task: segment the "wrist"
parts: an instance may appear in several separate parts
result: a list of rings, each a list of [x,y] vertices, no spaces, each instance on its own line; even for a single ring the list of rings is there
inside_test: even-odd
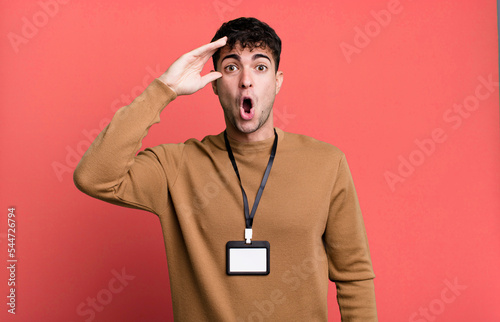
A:
[[[162,93],[163,91],[167,96],[166,101],[168,101],[167,103],[174,100],[178,96],[176,92],[174,90],[158,77],[153,82],[153,83],[157,83],[157,86],[162,89]]]
[[[161,75],[161,76],[157,78],[160,81],[172,90],[176,95],[176,96],[178,95],[177,92],[174,87],[168,80],[164,75]]]

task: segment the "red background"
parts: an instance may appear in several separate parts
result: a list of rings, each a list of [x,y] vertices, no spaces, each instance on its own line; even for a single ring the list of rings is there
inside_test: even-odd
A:
[[[287,131],[305,134],[336,145],[346,153],[363,211],[376,276],[375,283],[380,321],[500,321],[500,281],[498,275],[500,260],[500,153],[498,84],[487,89],[478,78],[498,80],[497,4],[492,0],[440,1],[379,0],[375,1],[249,1],[233,0],[199,1],[68,1],[55,7],[52,0],[32,1],[2,1],[0,13],[0,94],[1,100],[0,215],[0,260],[7,265],[7,207],[16,207],[17,297],[15,317],[7,313],[8,305],[0,303],[0,321],[83,321],[90,316],[77,313],[78,306],[108,287],[114,269],[136,277],[95,315],[95,321],[163,321],[173,319],[163,238],[158,218],[150,213],[113,206],[79,193],[72,182],[72,170],[88,146],[89,136],[95,136],[117,108],[126,104],[180,55],[209,41],[222,22],[241,16],[254,16],[272,25],[284,42],[281,67],[285,75],[283,87],[275,102],[275,125]],[[192,96],[178,98],[162,114],[162,122],[151,129],[142,147],[219,133],[224,127],[222,112],[216,97],[208,86]],[[330,321],[340,321],[333,282],[328,300]],[[8,269],[0,269],[0,293],[6,304]],[[357,45],[355,53],[343,54],[342,47]],[[471,111],[453,107],[466,101]],[[389,183],[387,175],[401,180]]]

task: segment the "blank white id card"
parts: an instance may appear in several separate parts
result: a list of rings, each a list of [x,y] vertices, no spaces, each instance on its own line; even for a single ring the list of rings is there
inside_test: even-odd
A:
[[[228,275],[268,275],[270,271],[270,245],[268,241],[252,241],[251,244],[246,244],[245,241],[229,241],[226,245],[226,270]]]

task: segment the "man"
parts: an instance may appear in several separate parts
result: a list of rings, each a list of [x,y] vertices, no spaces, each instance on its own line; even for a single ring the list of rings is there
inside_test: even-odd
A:
[[[285,132],[273,126],[273,104],[283,82],[283,72],[278,69],[282,42],[271,27],[253,18],[239,18],[222,25],[211,42],[182,56],[169,67],[165,73],[156,79],[129,105],[118,110],[110,123],[95,140],[83,157],[74,173],[74,179],[78,188],[91,196],[119,205],[146,210],[158,215],[162,226],[167,255],[175,320],[183,321],[327,321],[328,278],[336,283],[339,306],[343,321],[377,321],[373,282],[373,273],[364,225],[352,179],[343,152],[331,145],[305,136]],[[146,149],[135,156],[150,126],[160,120],[159,116],[164,107],[179,96],[192,94],[211,82],[224,112],[226,130],[218,135],[209,135],[200,141],[191,139],[181,144],[166,144]],[[199,73],[212,55],[215,70],[203,76]]]

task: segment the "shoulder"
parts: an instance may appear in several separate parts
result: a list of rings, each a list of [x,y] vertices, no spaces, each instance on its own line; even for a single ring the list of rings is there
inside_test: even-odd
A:
[[[345,157],[344,153],[336,146],[330,143],[322,141],[307,135],[281,131],[284,137],[283,144],[286,148],[295,150],[296,152],[303,153],[307,153],[311,157],[325,157],[331,159],[337,159],[339,160]]]
[[[220,140],[221,134],[218,135],[208,135],[200,140],[197,138],[190,138],[183,142],[179,143],[171,143],[161,144],[154,147],[147,149],[152,151],[158,155],[174,155],[179,157],[186,153],[190,154],[199,152],[203,154],[210,153],[215,149],[222,148]]]

